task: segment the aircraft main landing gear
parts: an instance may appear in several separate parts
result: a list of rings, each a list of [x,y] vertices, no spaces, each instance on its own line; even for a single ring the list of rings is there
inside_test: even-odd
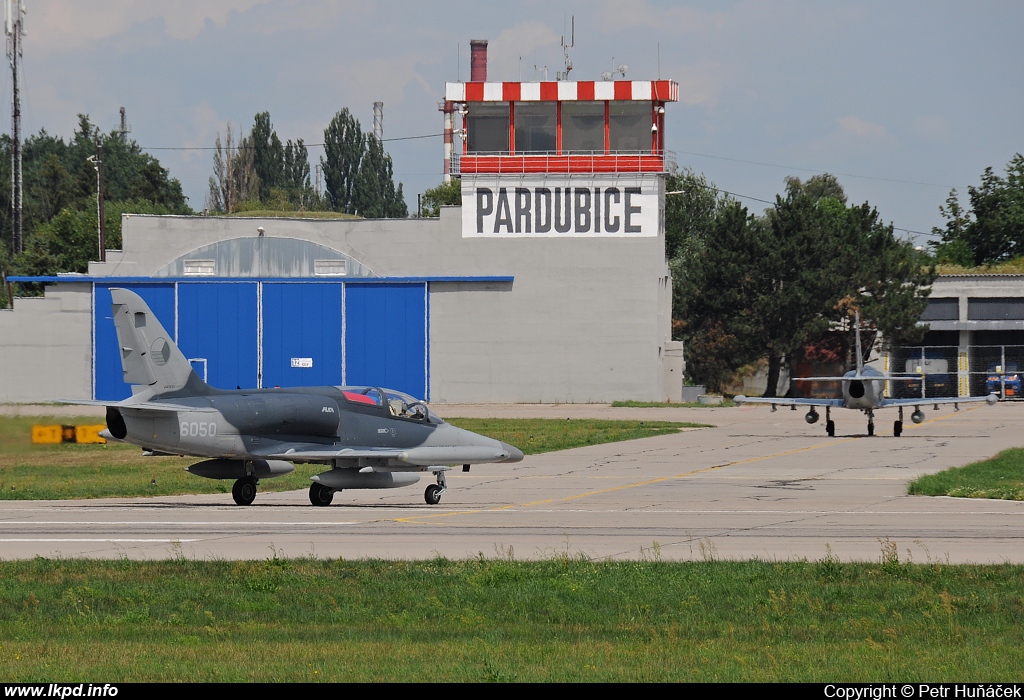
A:
[[[251,505],[254,501],[257,493],[257,479],[252,476],[247,476],[236,481],[233,486],[232,491],[232,495],[236,505],[245,506]]]
[[[835,426],[834,421],[831,420],[830,416],[830,412],[831,406],[826,406],[826,432],[829,437],[834,437],[835,433]]]
[[[902,432],[903,426],[903,408],[901,405],[899,408],[899,416],[898,420],[894,422],[893,432],[895,437],[900,437]]]
[[[313,482],[310,487],[309,492],[309,499],[312,505],[317,506],[329,506],[333,500],[333,496],[336,490],[325,486],[317,482]]]
[[[433,467],[429,469],[435,472],[437,483],[427,486],[424,494],[425,502],[430,505],[436,505],[440,502],[442,494],[446,492],[446,482],[444,474],[450,467]]]

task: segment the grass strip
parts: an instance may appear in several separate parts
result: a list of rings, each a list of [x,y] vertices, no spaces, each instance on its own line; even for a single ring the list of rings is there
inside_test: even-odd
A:
[[[49,500],[85,498],[159,496],[201,493],[230,493],[233,481],[207,479],[188,474],[184,468],[202,459],[194,457],[142,457],[140,448],[126,444],[84,445],[73,444],[33,445],[30,440],[31,426],[36,423],[95,424],[97,418],[2,417],[0,421],[0,500]],[[528,419],[452,419],[453,424],[505,441],[531,454],[671,433],[685,427],[701,427],[701,424],[633,421]],[[275,492],[309,488],[309,477],[325,470],[324,465],[296,465],[296,471],[286,476],[260,481],[260,491]]]
[[[990,459],[920,477],[908,484],[908,493],[915,495],[944,496],[1014,500],[1024,500],[1024,448],[1013,448],[1002,452]]]
[[[656,546],[639,562],[594,562],[573,555],[522,563],[510,558],[405,562],[370,560],[164,561],[160,562],[31,560],[0,562],[0,676],[9,682],[64,682],[92,679],[123,682],[353,681],[762,682],[1000,682],[1024,677],[1024,656],[1020,652],[1024,605],[1024,566],[957,566],[899,562],[894,543],[885,542],[879,564],[847,564],[828,556],[818,562],[666,562],[658,559]]]

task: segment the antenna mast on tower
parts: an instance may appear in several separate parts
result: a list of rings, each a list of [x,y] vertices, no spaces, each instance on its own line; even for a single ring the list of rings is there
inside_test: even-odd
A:
[[[7,55],[11,64],[13,89],[12,112],[12,250],[13,254],[23,253],[23,192],[22,169],[21,116],[19,84],[20,62],[22,54],[22,39],[24,35],[24,20],[25,10],[23,0],[3,0],[5,11],[5,30],[7,38]]]

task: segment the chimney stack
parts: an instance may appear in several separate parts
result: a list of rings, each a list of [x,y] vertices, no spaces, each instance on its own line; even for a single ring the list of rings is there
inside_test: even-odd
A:
[[[471,40],[471,69],[470,82],[487,82],[487,52],[488,40]]]

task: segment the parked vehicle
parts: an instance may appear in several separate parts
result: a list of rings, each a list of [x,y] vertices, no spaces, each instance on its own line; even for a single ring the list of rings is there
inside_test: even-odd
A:
[[[894,398],[913,398],[922,396],[922,377],[924,384],[924,396],[928,398],[957,396],[956,375],[949,372],[949,363],[947,359],[940,357],[927,357],[923,359],[919,358],[906,359],[905,372],[900,379],[893,380],[892,385]]]
[[[989,366],[986,388],[989,393],[995,393],[1002,398],[1017,398],[1022,396],[1022,382],[1017,363],[1007,363],[1005,367],[994,365]]]

